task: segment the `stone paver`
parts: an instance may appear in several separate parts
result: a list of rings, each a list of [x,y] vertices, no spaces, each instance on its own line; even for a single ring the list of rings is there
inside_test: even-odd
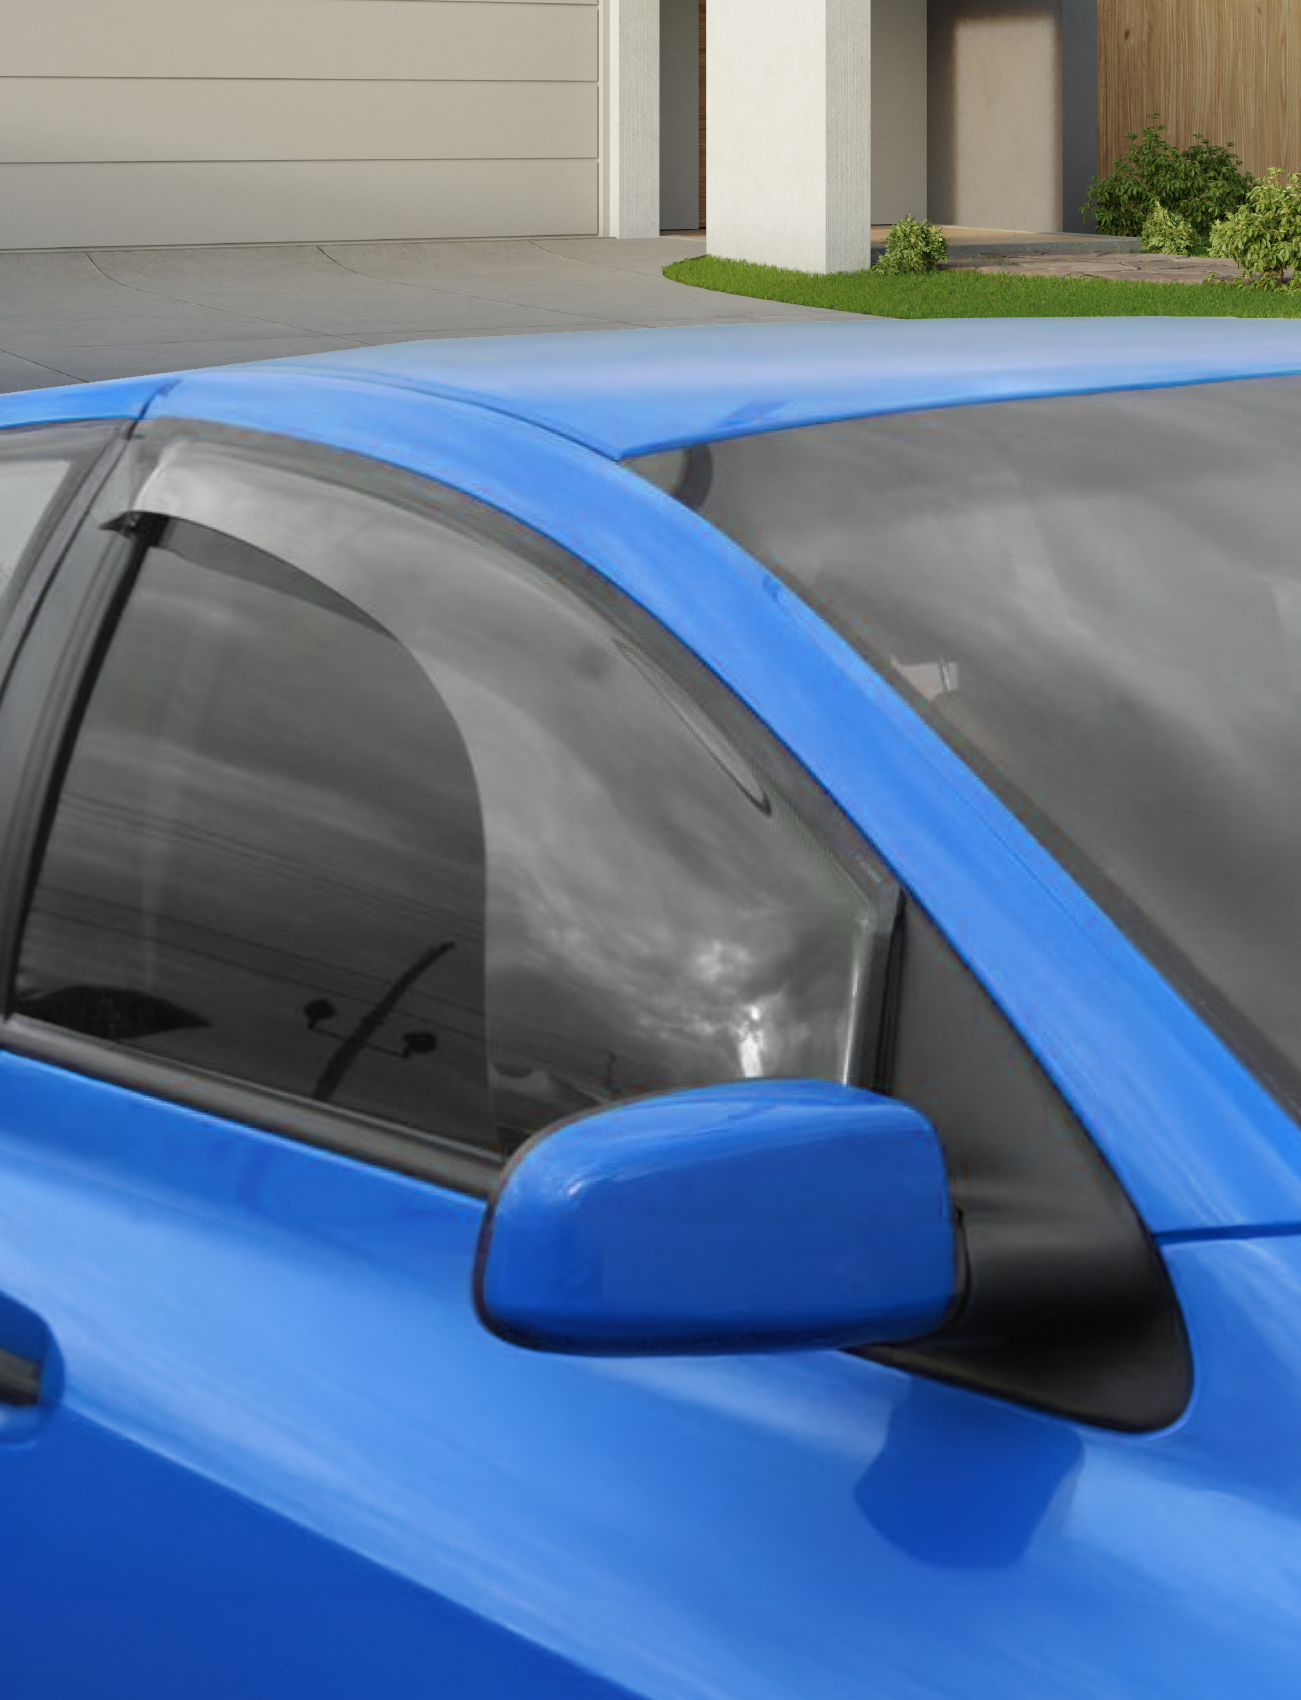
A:
[[[0,252],[0,392],[410,340],[703,323],[772,322],[860,317],[689,288],[662,277],[665,264],[706,251],[702,236],[621,241],[601,238],[299,244],[197,248]]]
[[[1152,254],[1081,251],[1070,254],[1046,253],[1002,256],[989,263],[980,263],[974,255],[969,261],[959,258],[952,262],[962,269],[974,269],[986,273],[1014,273],[1023,275],[1177,282],[1199,285],[1209,271],[1226,280],[1238,276],[1238,268],[1233,261]]]

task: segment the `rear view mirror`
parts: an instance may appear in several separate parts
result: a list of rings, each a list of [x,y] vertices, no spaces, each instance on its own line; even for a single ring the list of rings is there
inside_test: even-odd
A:
[[[900,1103],[868,1092],[819,1081],[751,1081],[631,1101],[569,1121],[529,1142],[510,1163],[484,1221],[475,1276],[475,1300],[485,1325],[507,1340],[537,1349],[580,1354],[653,1355],[790,1350],[911,1340],[934,1330],[958,1301],[963,1262],[939,1140],[923,1116]]]

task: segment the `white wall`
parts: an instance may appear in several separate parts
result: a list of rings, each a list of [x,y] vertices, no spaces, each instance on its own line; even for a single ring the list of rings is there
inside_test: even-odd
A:
[[[710,253],[820,272],[859,268],[867,263],[870,249],[871,117],[871,0],[708,0],[708,88],[709,140],[707,169],[708,243]]]
[[[459,236],[595,233],[598,226],[600,0],[3,0],[4,47],[0,80],[0,248]]]
[[[605,234],[622,238],[658,236],[660,229],[660,78],[660,0],[605,0],[607,104],[607,210]]]
[[[909,214],[921,221],[927,217],[927,115],[928,81],[927,0],[871,0],[872,38],[871,123],[871,216],[873,224],[889,224]]]
[[[699,71],[699,22],[700,0],[660,0],[660,221],[663,229],[697,229],[699,224],[699,134],[700,106]]]

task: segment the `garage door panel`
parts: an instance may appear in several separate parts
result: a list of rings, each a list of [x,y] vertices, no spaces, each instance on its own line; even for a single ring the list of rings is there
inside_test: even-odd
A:
[[[405,239],[597,233],[597,166],[595,160],[333,161],[308,162],[0,165],[0,248],[75,247]]]
[[[595,3],[550,4],[545,0],[26,0],[6,8],[3,77],[118,77],[346,79],[594,80],[597,74],[598,9]]]
[[[263,80],[51,79],[0,82],[0,163],[75,163],[169,161],[411,160],[593,158],[599,146],[596,84],[491,82],[315,82]]]

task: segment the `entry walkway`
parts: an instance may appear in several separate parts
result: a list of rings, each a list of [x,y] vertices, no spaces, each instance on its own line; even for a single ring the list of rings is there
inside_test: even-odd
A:
[[[730,296],[674,284],[660,275],[666,263],[705,251],[699,235],[641,240],[580,239],[429,241],[159,249],[0,252],[0,392],[418,339],[691,324],[832,319],[855,316]]]

